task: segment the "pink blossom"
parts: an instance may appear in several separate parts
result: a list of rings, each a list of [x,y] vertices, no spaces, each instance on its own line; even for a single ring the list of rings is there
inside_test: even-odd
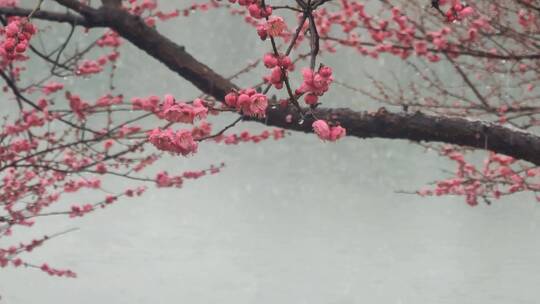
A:
[[[209,123],[205,121],[202,121],[199,126],[193,128],[192,133],[193,138],[196,139],[200,139],[209,136],[212,130],[212,125]]]
[[[100,73],[103,69],[103,67],[104,63],[101,63],[97,61],[91,60],[85,60],[77,67],[76,74],[79,75],[87,75]]]
[[[421,55],[425,55],[427,52],[427,43],[423,41],[417,41],[414,45],[415,50],[416,54]]]
[[[162,109],[161,115],[167,120],[173,122],[181,122],[186,123],[193,124],[195,119],[203,119],[206,117],[208,110],[203,104],[202,99],[196,99],[192,105],[181,102],[175,102],[174,97],[167,95],[163,104]]]
[[[156,112],[159,110],[160,98],[157,96],[151,96],[147,98],[134,98],[131,100],[133,107],[134,110],[142,110],[152,112]]]
[[[174,153],[181,154],[185,156],[189,154],[196,153],[198,146],[194,140],[192,134],[190,130],[180,130],[176,132],[169,128],[165,130],[157,129],[152,130],[148,136],[149,140],[154,146],[160,150],[167,151]]]
[[[248,106],[242,108],[243,113],[250,116],[263,117],[266,115],[266,109],[268,105],[267,98],[264,94],[256,93],[250,97],[250,102]]]
[[[319,136],[319,138],[323,140],[327,140],[330,139],[330,128],[326,121],[322,120],[316,120],[312,125],[313,128],[315,133]]]
[[[26,51],[29,45],[29,41],[32,37],[37,31],[35,27],[29,22],[27,18],[13,17],[9,19],[8,24],[3,30],[3,33],[5,33],[6,38],[4,41],[0,41],[0,55],[2,55],[9,61],[11,61],[26,58],[19,55]]]
[[[233,107],[245,115],[257,117],[263,117],[266,115],[266,111],[268,104],[267,98],[264,94],[258,93],[252,89],[245,89],[238,92],[231,92],[225,96],[225,102],[228,106]]]
[[[329,87],[333,80],[332,74],[332,70],[329,66],[325,66],[320,68],[318,72],[315,72],[307,68],[302,70],[302,74],[304,80],[300,87],[296,90],[296,94],[300,94],[307,93],[317,96],[321,96],[328,91]],[[306,96],[305,100],[307,104],[313,104],[310,102],[314,102],[314,98]]]
[[[86,113],[85,113],[88,107],[88,103],[84,101],[77,95],[72,95],[71,93],[67,92],[65,97],[69,100],[69,104],[71,109],[76,115],[80,120],[84,120],[86,117]]]
[[[468,6],[459,11],[459,13],[458,13],[460,18],[465,18],[474,14],[474,9],[472,7]]]
[[[345,136],[346,136],[346,129],[338,125],[331,128],[330,133],[330,141],[336,141],[341,138]]]
[[[264,24],[260,24],[262,25],[257,26],[256,31],[257,29],[257,34],[258,34],[261,40],[266,40],[267,36],[268,38],[268,33],[267,28]]]
[[[162,171],[157,174],[155,180],[157,187],[161,188],[166,187],[181,187],[183,183],[182,177],[180,176],[175,176],[171,177],[166,171]]]
[[[310,105],[314,105],[316,104],[318,100],[318,96],[314,94],[310,93],[305,95],[304,99],[306,103],[306,104]]]
[[[271,16],[267,22],[265,27],[268,34],[269,35],[273,37],[279,36],[286,28],[286,25],[282,17],[276,16]]]
[[[64,85],[61,83],[54,82],[50,82],[46,84],[43,86],[42,91],[45,95],[49,95],[60,90],[64,88]]]
[[[111,204],[118,199],[116,198],[118,197],[111,195],[107,195],[105,199],[105,203],[107,204]]]
[[[314,131],[318,136],[321,139],[325,141],[327,140],[333,142],[338,140],[346,135],[346,129],[340,126],[329,126],[327,122],[323,120],[316,120],[312,125]]]
[[[263,58],[264,65],[268,68],[272,68],[276,66],[278,64],[278,60],[275,56],[274,54],[265,54]]]

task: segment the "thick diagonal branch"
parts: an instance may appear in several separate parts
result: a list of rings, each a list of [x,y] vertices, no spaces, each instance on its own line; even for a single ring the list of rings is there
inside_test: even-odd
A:
[[[491,123],[460,118],[428,115],[419,112],[413,113],[390,113],[383,109],[373,113],[354,111],[350,109],[331,109],[319,108],[313,111],[315,116],[340,124],[346,128],[349,136],[364,138],[382,138],[442,142],[488,150],[504,154],[540,165],[540,137],[524,131]],[[57,2],[79,13],[86,22],[85,27],[109,27],[141,49],[193,84],[203,92],[221,101],[229,91],[237,88],[234,84],[191,56],[185,49],[162,35],[154,29],[146,25],[143,20],[120,9],[109,7],[94,9],[73,0],[57,0]],[[294,108],[268,108],[266,119],[259,122],[295,131],[313,132],[311,125],[314,118],[306,118],[301,124],[299,114]],[[52,21],[63,21],[52,18],[43,18]],[[41,17],[36,13],[36,18]]]
[[[375,138],[402,139],[416,141],[441,142],[492,151],[528,161],[540,166],[540,136],[509,126],[502,126],[498,124],[461,118],[430,115],[419,112],[409,113],[405,112],[397,113],[389,112],[382,108],[375,112],[360,112],[345,108],[330,109],[326,108],[317,108],[316,117],[333,121],[337,121],[347,129],[347,135],[362,138]],[[267,124],[280,127],[285,129],[306,132],[313,132],[312,127],[313,119],[306,119],[302,123],[298,123],[302,117],[293,113],[292,119],[286,116],[292,113],[277,108],[268,110]]]

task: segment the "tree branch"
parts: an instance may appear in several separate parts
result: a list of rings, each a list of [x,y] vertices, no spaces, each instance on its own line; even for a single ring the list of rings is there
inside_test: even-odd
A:
[[[350,109],[336,109],[318,108],[312,112],[315,117],[338,123],[347,129],[348,135],[360,138],[377,138],[400,139],[419,141],[436,141],[488,150],[504,154],[540,165],[540,137],[516,128],[503,126],[497,124],[460,118],[428,115],[419,112],[413,113],[390,113],[383,108],[373,113],[354,111]],[[238,88],[234,84],[194,58],[181,47],[147,25],[140,18],[118,8],[110,7],[92,8],[73,0],[57,0],[57,2],[81,14],[89,27],[109,27],[138,47],[196,86],[200,90],[218,100],[223,100],[225,95],[232,90]],[[301,117],[297,109],[292,108],[268,107],[266,119],[257,121],[286,129],[313,133],[312,126],[313,117],[305,117],[303,123],[298,123]],[[287,122],[288,115],[292,115],[292,123]],[[50,18],[45,20],[66,22]],[[40,18],[40,14],[36,13],[35,18]]]
[[[78,15],[71,14],[67,13],[61,13],[39,10],[34,13],[33,18],[38,19],[56,22],[64,23],[68,23],[81,26],[90,26],[86,19]],[[0,7],[0,15],[17,16],[23,17],[29,15],[32,11],[31,9],[27,9],[12,7]]]
[[[326,108],[317,108],[314,113],[317,118],[338,122],[347,129],[347,135],[362,138],[373,138],[402,139],[416,141],[441,142],[492,151],[528,161],[540,166],[540,136],[516,128],[483,121],[452,117],[430,115],[419,112],[409,113],[405,112],[397,113],[388,112],[384,107],[375,112],[355,111],[345,108],[330,109]],[[309,133],[313,132],[312,128],[313,118],[306,118],[302,124],[297,123],[302,116],[294,113],[291,120],[286,117],[292,112],[278,108],[268,110],[267,124],[283,128]]]
[[[103,6],[117,7],[121,7],[122,3],[122,0],[101,0]]]

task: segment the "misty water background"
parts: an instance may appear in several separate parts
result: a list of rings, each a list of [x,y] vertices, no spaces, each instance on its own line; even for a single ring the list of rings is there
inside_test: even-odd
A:
[[[111,207],[77,220],[61,217],[42,219],[33,229],[16,229],[14,238],[3,238],[0,245],[78,227],[78,231],[53,240],[23,258],[36,264],[44,262],[59,268],[69,268],[78,273],[78,279],[52,278],[38,270],[5,268],[0,270],[0,303],[191,303],[269,303],[345,304],[350,303],[537,303],[540,293],[536,283],[540,281],[539,205],[530,194],[504,198],[489,206],[468,207],[463,198],[428,198],[396,193],[396,190],[415,190],[432,181],[446,176],[442,170],[455,170],[453,164],[408,141],[347,138],[336,144],[323,143],[312,135],[293,133],[284,140],[234,146],[202,144],[197,155],[190,157],[169,157],[158,166],[172,173],[200,169],[223,162],[228,165],[220,174],[187,183],[182,189],[158,190],[153,188],[140,198],[121,200]],[[187,51],[222,75],[231,75],[269,49],[269,45],[258,40],[254,31],[239,18],[231,18],[225,10],[216,10],[158,25],[162,33],[186,47]],[[119,92],[127,97],[172,94],[186,101],[200,94],[194,87],[142,52],[125,42],[115,82]],[[377,61],[362,57],[351,51],[341,51],[336,55],[323,57],[323,62],[333,67],[337,80],[369,89],[364,70],[383,77],[390,68],[405,78],[414,76],[394,59],[387,57]],[[374,106],[363,96],[335,85],[323,99],[327,106],[344,106],[362,109]],[[87,100],[95,100],[107,92],[107,76],[65,81]],[[260,66],[254,73],[235,81],[241,86],[251,84],[266,71]],[[264,130],[263,125],[244,123],[234,130]],[[161,1],[164,7],[187,6],[187,1]],[[130,181],[117,181],[107,187],[120,189],[130,185]],[[62,203],[64,207],[89,199],[81,196]],[[233,115],[217,119],[223,125],[234,119]],[[58,34],[58,42],[65,36]]]

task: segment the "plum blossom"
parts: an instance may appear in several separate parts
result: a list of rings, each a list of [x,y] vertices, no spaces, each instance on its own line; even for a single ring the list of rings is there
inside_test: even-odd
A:
[[[271,16],[265,25],[265,27],[267,34],[273,37],[279,36],[286,28],[286,25],[283,18],[278,16]]]
[[[325,141],[330,141],[334,142],[346,135],[346,129],[340,126],[329,126],[327,122],[319,119],[315,121],[312,125],[314,131],[318,136],[321,139]]]
[[[157,148],[160,150],[166,151],[183,155],[184,156],[195,153],[197,152],[198,144],[194,140],[191,131],[183,129],[176,132],[169,128],[164,131],[158,128],[149,132],[148,137],[149,141]]]
[[[6,27],[1,29],[0,30],[0,35],[6,36],[4,40],[0,42],[0,58],[3,57],[10,61],[20,58],[20,54],[24,53],[27,49],[29,45],[29,42],[32,37],[37,31],[34,25],[29,22],[27,18],[12,17],[10,18]]]
[[[155,180],[156,184],[158,188],[171,187],[178,187],[178,188],[182,186],[183,182],[182,176],[170,176],[167,171],[162,171],[157,174]]]
[[[265,117],[266,113],[266,109],[268,105],[268,101],[266,95],[257,92],[253,89],[245,89],[238,92],[231,92],[225,96],[225,103],[230,107],[235,108],[241,112],[245,115],[257,117]]]
[[[181,102],[176,102],[171,95],[166,95],[165,98],[160,115],[167,120],[171,122],[179,122],[193,124],[195,119],[203,119],[207,117],[208,109],[204,105],[202,99],[195,99],[192,105]]]
[[[313,128],[315,133],[322,139],[325,140],[330,138],[330,128],[326,121],[322,120],[316,120],[312,125]]]
[[[50,82],[46,84],[43,86],[42,91],[45,95],[49,95],[54,93],[64,88],[64,86],[62,83],[54,82]]]
[[[318,99],[317,96],[321,96],[328,91],[329,87],[333,80],[332,73],[332,69],[326,66],[322,66],[317,73],[312,70],[305,67],[302,72],[304,80],[300,87],[296,90],[296,94],[300,94],[307,93],[305,100],[307,104],[311,105],[316,103]]]

